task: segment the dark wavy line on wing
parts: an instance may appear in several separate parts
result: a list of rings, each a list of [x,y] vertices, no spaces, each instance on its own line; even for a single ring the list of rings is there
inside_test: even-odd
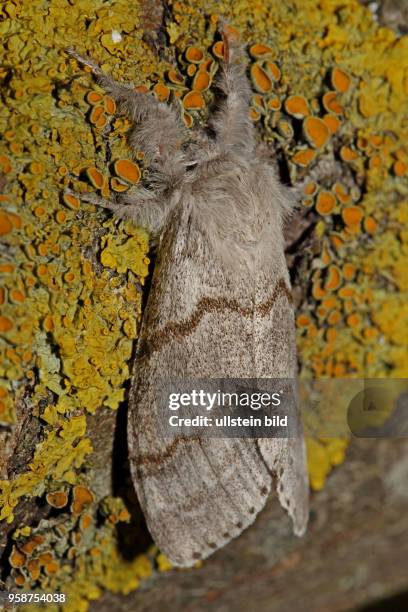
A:
[[[242,307],[236,299],[204,297],[200,299],[194,311],[188,320],[177,322],[170,322],[164,327],[152,333],[149,337],[142,340],[139,349],[138,354],[139,358],[146,357],[159,350],[171,339],[181,339],[187,336],[196,329],[205,314],[211,312],[222,312],[228,310],[238,313],[245,317],[253,316],[254,312],[263,317],[268,315],[277,299],[284,294],[291,304],[292,298],[291,292],[283,278],[277,281],[271,296],[264,302],[258,305],[254,308],[248,307]]]

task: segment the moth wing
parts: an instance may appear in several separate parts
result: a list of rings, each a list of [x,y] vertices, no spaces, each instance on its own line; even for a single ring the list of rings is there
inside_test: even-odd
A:
[[[267,438],[259,439],[259,449],[266,464],[275,475],[276,483],[276,490],[280,504],[287,511],[293,522],[293,530],[296,535],[301,536],[305,533],[309,515],[309,485],[306,467],[306,456],[303,435],[289,438]]]
[[[209,438],[199,433],[196,438],[180,436],[169,440],[159,434],[164,414],[158,408],[157,393],[161,380],[210,378],[289,377],[296,359],[294,340],[287,331],[293,328],[293,309],[288,306],[288,280],[284,258],[269,277],[259,279],[259,302],[256,306],[260,322],[254,312],[253,280],[250,275],[232,279],[220,265],[202,225],[191,221],[191,208],[186,201],[162,239],[141,331],[130,396],[128,429],[129,455],[134,484],[150,531],[157,544],[174,565],[189,566],[220,548],[250,525],[265,504],[275,476],[281,486],[277,496],[294,519],[296,532],[301,533],[304,522],[300,514],[307,511],[304,476],[305,468],[302,447],[287,439],[271,440]],[[269,271],[276,258],[273,251],[265,263]],[[277,329],[278,317],[282,317],[286,325]],[[223,210],[228,208],[228,197],[222,197]],[[255,352],[260,366],[254,368]],[[199,204],[197,196],[193,203],[196,211]],[[210,208],[214,201],[206,200],[205,205]],[[243,193],[242,211],[247,199]],[[236,193],[233,201],[238,201],[241,195]],[[295,505],[299,502],[303,509],[296,510]],[[215,233],[210,225],[210,236]]]
[[[254,521],[256,516],[264,505],[271,488],[272,481],[270,472],[260,456],[255,440],[247,439],[192,437],[179,436],[165,439],[160,433],[163,414],[156,413],[158,417],[157,424],[152,417],[152,406],[156,405],[156,391],[147,380],[146,384],[141,383],[132,400],[138,403],[134,418],[129,421],[130,453],[133,479],[149,530],[156,543],[174,565],[187,567],[208,556],[237,536]]]
[[[254,439],[210,438],[203,432],[195,437],[165,437],[163,430],[165,415],[158,402],[158,397],[166,380],[235,377],[244,377],[251,371],[252,353],[243,351],[243,338],[252,336],[253,316],[243,317],[241,308],[251,309],[252,299],[247,288],[241,289],[235,281],[229,281],[215,263],[206,238],[196,225],[179,218],[168,229],[162,240],[142,325],[129,398],[128,434],[129,456],[133,480],[148,527],[156,543],[175,566],[191,566],[198,560],[206,557],[238,535],[253,522],[265,503],[272,486],[272,478]],[[226,286],[229,297],[235,291],[230,300],[225,300]]]
[[[309,486],[303,429],[299,410],[296,386],[297,372],[296,337],[293,306],[289,289],[289,275],[285,275],[284,282],[279,286],[276,282],[276,274],[271,275],[269,269],[264,269],[259,286],[258,298],[259,304],[270,304],[269,310],[258,309],[256,317],[255,328],[257,352],[257,375],[259,379],[282,379],[286,390],[283,396],[282,408],[288,419],[288,438],[275,437],[258,439],[259,448],[264,461],[273,474],[279,502],[287,511],[293,522],[293,528],[296,535],[303,535],[307,526],[309,511]],[[276,299],[269,301],[268,294],[271,286],[277,287]],[[282,261],[279,268],[284,269],[284,262]],[[283,247],[281,251],[283,259]]]

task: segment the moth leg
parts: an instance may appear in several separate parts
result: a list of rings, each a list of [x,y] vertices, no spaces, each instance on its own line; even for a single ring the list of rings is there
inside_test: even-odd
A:
[[[119,206],[116,198],[106,199],[99,196],[95,193],[80,193],[69,189],[65,189],[64,194],[73,196],[81,201],[87,202],[107,209],[109,210],[116,211]]]
[[[163,227],[166,219],[171,209],[167,199],[150,191],[137,189],[134,193],[132,190],[120,196],[120,210],[121,218],[132,221],[136,225],[143,227],[153,234],[159,234]]]
[[[152,192],[145,190],[139,189],[139,194],[132,193],[122,194],[113,198],[105,199],[94,193],[80,193],[65,189],[65,193],[73,196],[81,200],[104,208],[113,212],[114,216],[119,219],[132,221],[136,225],[143,227],[152,233],[158,233],[162,229],[168,209],[164,200],[159,201]]]
[[[216,141],[222,149],[234,149],[239,153],[250,153],[254,150],[255,142],[253,125],[249,116],[249,105],[251,94],[251,87],[246,74],[246,65],[244,48],[226,23],[221,21],[221,32],[224,44],[224,60],[219,69],[216,80],[216,86],[224,96],[209,122],[210,127],[215,133]]]
[[[74,49],[68,47],[67,52],[79,62],[91,69],[98,83],[116,102],[119,112],[127,115],[135,123],[128,136],[129,144],[134,152],[143,151],[147,162],[151,165],[152,182],[164,190],[168,186],[173,186],[184,173],[184,154],[181,147],[186,139],[186,129],[182,124],[179,113],[175,107],[158,101],[152,94],[138,92],[132,87],[117,82],[109,75],[105,74],[92,58],[78,54]],[[154,181],[156,172],[158,178]]]

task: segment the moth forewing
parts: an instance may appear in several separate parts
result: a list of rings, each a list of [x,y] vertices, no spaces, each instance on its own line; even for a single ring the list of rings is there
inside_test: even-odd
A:
[[[257,174],[243,183],[239,178],[248,166],[236,159],[217,162],[213,177],[207,174],[207,190],[196,191],[193,210],[188,194],[184,200],[182,195],[170,224],[164,231],[141,330],[130,398],[129,425],[130,458],[134,480],[149,528],[156,542],[175,565],[189,566],[206,557],[242,532],[264,506],[272,485],[276,481],[279,500],[292,517],[296,534],[304,531],[307,514],[307,480],[305,473],[303,437],[296,439],[216,439],[208,437],[164,439],[157,434],[163,415],[157,403],[157,388],[166,380],[211,378],[292,378],[296,371],[296,356],[293,309],[290,298],[289,278],[283,254],[283,240],[277,236],[274,242],[263,240],[262,231],[257,243],[250,234],[247,226],[240,228],[239,209],[245,201],[252,202],[252,223],[257,225],[260,217],[265,228],[279,217],[261,199],[256,186]],[[207,225],[216,224],[218,214],[219,222],[228,214],[231,219],[228,232],[222,225],[223,238],[227,243],[240,234],[242,242],[234,243],[236,258],[241,251],[240,266],[225,253],[225,244],[216,243],[217,230],[213,226],[210,239]],[[225,183],[231,195],[209,203],[209,193],[225,191]],[[204,210],[211,210],[212,220],[207,222]],[[253,244],[248,252],[248,236]],[[262,252],[266,243],[270,252]]]

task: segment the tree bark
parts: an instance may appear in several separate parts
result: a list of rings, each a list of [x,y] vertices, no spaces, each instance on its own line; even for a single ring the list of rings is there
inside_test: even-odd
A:
[[[237,539],[195,569],[157,572],[127,597],[107,592],[89,608],[96,612],[156,612],[162,609],[187,612],[200,612],[205,610],[275,612],[304,609],[308,612],[337,612],[354,609],[408,590],[407,568],[408,564],[408,440],[354,439],[348,452],[346,461],[331,474],[323,491],[312,494],[310,524],[306,535],[300,539],[293,536],[291,522],[273,496],[254,524]],[[89,478],[96,504],[106,496],[115,495],[126,500],[129,508],[134,508],[134,520],[122,530],[121,553],[135,552],[134,535],[144,551],[149,535],[136,530],[135,524],[141,521],[136,498],[126,470],[126,416],[121,408],[118,414],[108,409],[99,409],[96,415],[87,415],[87,431],[94,450],[90,462]],[[17,424],[0,429],[0,479],[12,479],[26,471],[38,444],[43,438],[37,414],[32,414],[28,392],[18,400]],[[53,515],[53,510],[37,497],[23,498],[14,511],[15,519],[11,524],[2,523],[0,530],[0,553],[6,578],[10,569],[7,564],[13,542],[9,535],[20,525],[35,525]],[[313,227],[305,212],[291,221],[287,231],[288,263],[293,273],[295,301],[301,304],[305,290],[296,256],[299,246],[314,253],[316,238],[312,232]],[[162,0],[142,0],[141,26],[146,40],[159,56],[168,51],[162,26],[168,4]],[[402,33],[406,32],[407,3],[384,0],[376,10],[380,21]],[[332,181],[344,178],[344,168],[333,159],[323,160],[317,168],[318,176],[308,175],[308,180],[317,180],[329,173]]]
[[[354,609],[407,589],[408,539],[408,489],[408,440],[356,440],[351,445],[347,461],[333,473],[323,491],[312,496],[310,524],[306,535],[300,539],[292,535],[290,521],[275,500],[271,499],[252,527],[233,542],[203,563],[201,568],[189,570],[174,570],[157,575],[138,590],[126,597],[117,596],[107,593],[90,608],[99,612],[113,610],[117,612],[155,612],[163,608],[178,612],[199,612],[208,610],[244,612],[251,610],[262,612],[279,612],[302,609],[312,612],[339,612]]]

